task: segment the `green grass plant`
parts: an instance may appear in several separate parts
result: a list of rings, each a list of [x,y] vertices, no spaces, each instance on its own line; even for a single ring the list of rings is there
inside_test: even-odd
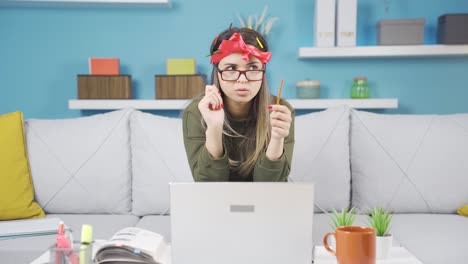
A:
[[[375,229],[376,231],[377,236],[388,236],[389,234],[390,225],[393,214],[390,211],[380,207],[376,207],[371,209],[370,209],[367,215],[368,222],[370,226],[371,227]]]
[[[333,207],[332,212],[333,213],[329,214],[329,215],[332,221],[331,227],[334,229],[344,226],[352,226],[356,218],[355,207],[353,207],[348,211],[343,208],[340,213],[335,210]]]

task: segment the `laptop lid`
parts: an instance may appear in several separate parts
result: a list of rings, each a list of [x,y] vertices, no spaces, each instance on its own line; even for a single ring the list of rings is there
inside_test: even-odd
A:
[[[170,183],[171,209],[171,225],[172,259],[173,264],[201,263],[206,264],[257,264],[261,263],[276,264],[292,263],[299,264],[312,264],[312,226],[314,202],[314,186],[310,183],[248,183],[218,182],[216,183]]]

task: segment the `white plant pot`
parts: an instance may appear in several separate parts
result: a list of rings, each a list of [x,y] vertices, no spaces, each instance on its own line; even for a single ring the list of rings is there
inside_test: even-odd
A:
[[[392,246],[393,236],[391,235],[387,236],[377,236],[376,239],[376,258],[379,259],[387,259],[389,254],[390,249]]]

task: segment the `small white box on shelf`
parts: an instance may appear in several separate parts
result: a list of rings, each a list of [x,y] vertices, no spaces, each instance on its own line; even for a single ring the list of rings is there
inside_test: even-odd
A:
[[[335,18],[336,4],[336,0],[316,0],[315,5],[315,21],[314,25],[315,31],[315,47],[334,47],[335,43]]]
[[[357,12],[357,0],[337,0],[337,25],[336,29],[337,47],[349,47],[356,46]]]

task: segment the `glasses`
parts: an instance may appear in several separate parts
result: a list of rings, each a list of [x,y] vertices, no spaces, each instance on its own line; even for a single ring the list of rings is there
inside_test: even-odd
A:
[[[221,74],[221,79],[225,81],[237,81],[240,77],[242,73],[245,76],[248,81],[258,81],[263,80],[263,77],[265,70],[247,70],[243,71],[239,70],[220,70],[217,67],[217,71]]]

